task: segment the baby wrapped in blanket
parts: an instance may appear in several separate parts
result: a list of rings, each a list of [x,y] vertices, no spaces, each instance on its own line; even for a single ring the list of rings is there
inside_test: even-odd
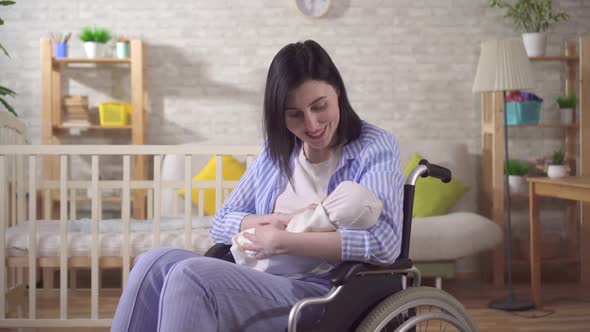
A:
[[[373,193],[363,186],[357,183],[349,181],[344,181],[337,186],[333,192],[329,195],[313,209],[308,209],[292,218],[285,231],[294,232],[321,232],[336,231],[337,227],[365,229],[377,223],[379,217],[382,211],[382,203]],[[316,274],[328,271],[333,266],[324,260],[308,257],[285,255],[275,255],[265,259],[257,260],[254,253],[247,250],[243,251],[239,246],[252,242],[243,236],[244,232],[254,233],[256,229],[250,228],[236,235],[232,239],[231,251],[237,264],[249,266],[255,269],[277,275],[293,277]]]

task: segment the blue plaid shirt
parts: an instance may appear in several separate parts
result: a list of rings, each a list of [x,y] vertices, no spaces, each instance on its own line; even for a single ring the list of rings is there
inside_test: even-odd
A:
[[[403,203],[403,187],[404,177],[400,167],[398,142],[390,133],[363,121],[361,134],[359,138],[343,146],[341,159],[329,182],[328,195],[343,181],[354,181],[371,190],[383,203],[383,210],[376,224],[367,229],[339,228],[342,240],[342,260],[369,262],[377,264],[392,264],[399,255],[401,246]],[[231,244],[231,238],[239,232],[242,219],[249,214],[272,214],[278,195],[285,190],[288,180],[273,163],[265,147],[261,153],[243,175],[238,184],[216,214],[210,230],[210,235],[214,242]]]

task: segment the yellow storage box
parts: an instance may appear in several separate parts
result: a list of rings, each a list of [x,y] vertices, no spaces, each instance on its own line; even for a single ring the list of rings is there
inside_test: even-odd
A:
[[[129,125],[132,108],[131,104],[123,102],[105,102],[99,104],[99,110],[100,126],[124,126]]]

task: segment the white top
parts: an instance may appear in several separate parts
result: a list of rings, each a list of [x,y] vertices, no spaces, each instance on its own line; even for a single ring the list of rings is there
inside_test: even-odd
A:
[[[294,161],[292,180],[287,185],[285,191],[278,196],[275,205],[274,212],[292,213],[313,203],[318,204],[327,197],[329,180],[336,169],[341,157],[341,148],[338,148],[332,157],[325,161],[318,163],[312,163],[308,161],[305,155],[303,147],[302,147],[298,156]]]

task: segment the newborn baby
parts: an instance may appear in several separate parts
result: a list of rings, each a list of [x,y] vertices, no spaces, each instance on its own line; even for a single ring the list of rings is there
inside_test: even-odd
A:
[[[287,226],[286,231],[293,232],[319,232],[334,231],[339,227],[366,229],[377,223],[382,210],[382,203],[373,193],[363,186],[351,181],[345,181],[338,185],[334,191],[328,196],[314,209],[309,209],[293,217]],[[249,266],[255,269],[277,275],[295,277],[325,272],[330,269],[331,265],[320,259],[299,256],[283,255],[275,255],[265,259],[257,260],[254,252],[240,250],[240,245],[252,242],[243,236],[244,232],[254,233],[256,229],[250,228],[236,235],[232,239],[231,251],[237,264]]]

